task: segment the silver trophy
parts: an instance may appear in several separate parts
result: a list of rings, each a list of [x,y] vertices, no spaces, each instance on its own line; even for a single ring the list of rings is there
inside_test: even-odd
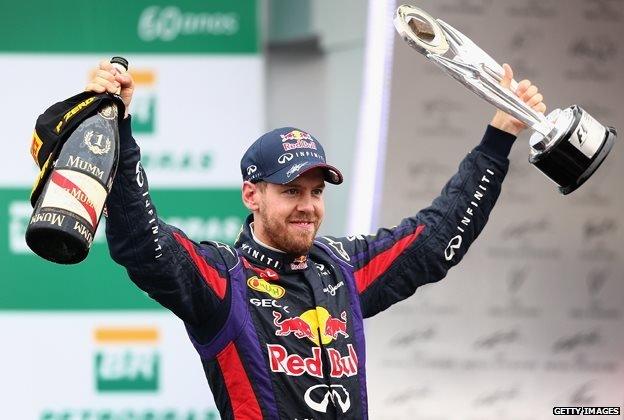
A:
[[[518,119],[535,131],[530,138],[530,154],[529,161],[548,177],[557,184],[562,194],[569,194],[585,182],[597,169],[611,150],[617,134],[613,127],[605,127],[577,104],[563,110],[555,109],[546,116],[533,110],[516,96],[517,82],[513,80],[509,89],[500,86],[504,71],[501,66],[468,38],[450,25],[440,19],[435,19],[423,10],[407,5],[402,5],[397,10],[394,20],[394,26],[402,38],[413,48],[438,66],[446,73],[488,102]]]

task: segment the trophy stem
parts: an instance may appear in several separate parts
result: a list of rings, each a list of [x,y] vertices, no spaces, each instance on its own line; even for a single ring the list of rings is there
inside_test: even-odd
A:
[[[482,61],[472,64],[436,55],[431,55],[427,57],[449,75],[461,83],[474,93],[494,106],[513,116],[542,135],[545,139],[550,140],[555,126],[542,114],[537,112],[523,103],[511,90],[500,85],[502,74],[491,68]]]

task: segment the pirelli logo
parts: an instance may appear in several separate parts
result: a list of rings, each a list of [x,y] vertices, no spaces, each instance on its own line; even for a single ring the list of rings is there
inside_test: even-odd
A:
[[[42,142],[38,135],[36,131],[33,131],[33,136],[30,151],[31,155],[36,163],[38,164],[38,160],[37,157],[39,152],[42,145]]]

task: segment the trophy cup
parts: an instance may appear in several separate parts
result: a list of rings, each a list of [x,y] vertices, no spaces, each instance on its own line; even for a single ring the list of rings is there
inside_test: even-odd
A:
[[[530,152],[529,161],[556,184],[562,194],[569,194],[585,182],[598,168],[612,149],[617,134],[615,128],[604,126],[581,107],[573,105],[565,109],[555,109],[546,116],[533,110],[516,96],[517,82],[513,81],[509,89],[505,88],[500,85],[504,72],[502,67],[468,38],[450,25],[440,19],[436,19],[419,8],[403,4],[397,10],[394,20],[394,26],[402,38],[413,48],[438,66],[446,73],[488,102],[518,119],[535,131],[530,138]]]

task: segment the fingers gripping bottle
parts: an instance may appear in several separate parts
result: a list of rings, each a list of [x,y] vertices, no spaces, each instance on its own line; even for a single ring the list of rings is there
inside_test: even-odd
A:
[[[87,256],[95,235],[108,193],[110,192],[117,167],[119,150],[118,107],[111,101],[107,101],[91,116],[82,121],[69,136],[63,146],[46,183],[35,205],[26,233],[26,243],[38,255],[47,260],[62,264],[74,264],[82,261]],[[128,63],[123,57],[113,57],[110,62],[121,72],[127,71]]]

